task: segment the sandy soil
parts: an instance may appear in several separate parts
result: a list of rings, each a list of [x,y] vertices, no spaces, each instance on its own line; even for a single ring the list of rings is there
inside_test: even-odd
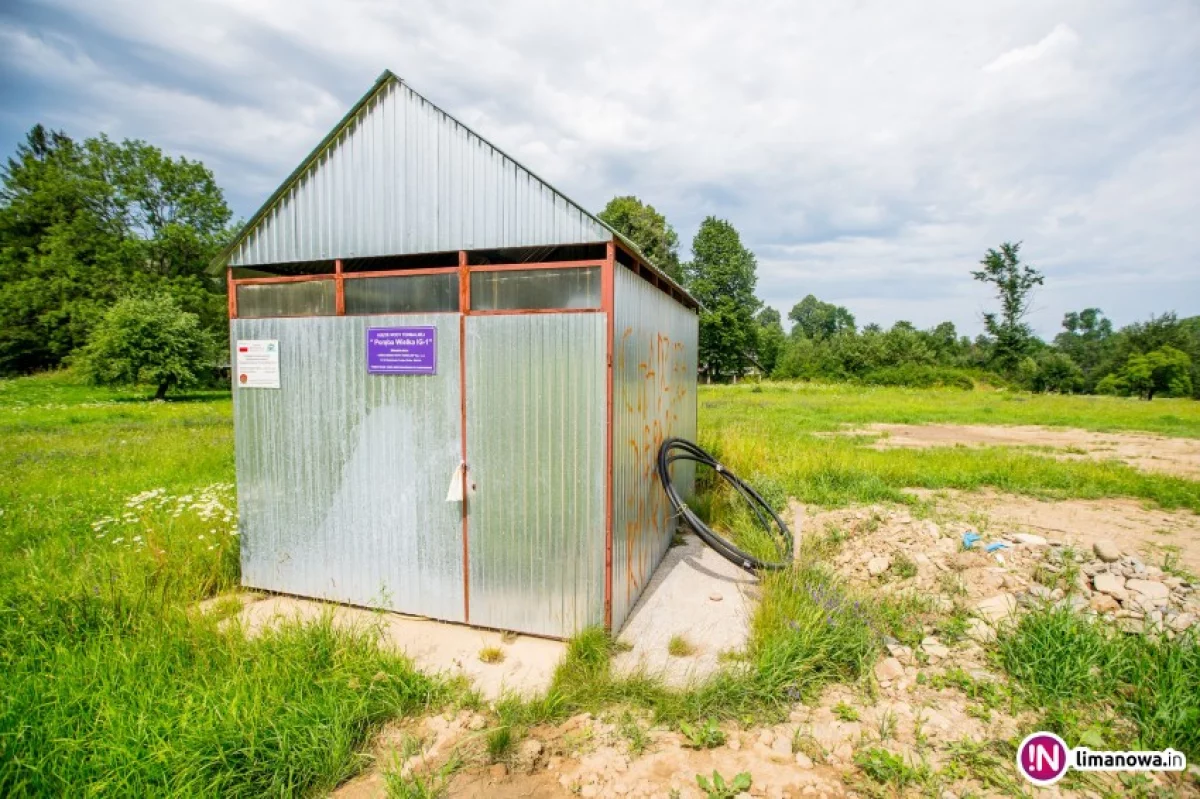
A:
[[[378,766],[338,789],[340,799],[383,796],[387,790],[382,768],[439,782],[448,796],[525,797],[702,797],[695,776],[717,770],[728,779],[745,770],[752,775],[751,797],[888,795],[891,789],[875,783],[854,763],[854,758],[878,747],[936,771],[954,761],[964,740],[984,745],[971,768],[937,786],[940,797],[1002,797],[1025,788],[1000,744],[1034,721],[1036,713],[1013,716],[1005,700],[989,707],[953,686],[964,677],[1003,686],[1007,678],[988,657],[986,647],[999,624],[1041,598],[1070,600],[1039,583],[1034,575],[1075,546],[1085,582],[1100,564],[1087,549],[1092,540],[1113,540],[1127,559],[1148,549],[1161,552],[1160,539],[1179,541],[1181,561],[1190,565],[1200,557],[1200,519],[1193,514],[1147,510],[1130,501],[1047,502],[994,493],[919,492],[928,504],[918,511],[904,506],[868,506],[825,511],[793,503],[792,514],[807,537],[839,530],[841,543],[828,563],[853,585],[883,594],[914,593],[932,599],[926,638],[912,648],[891,641],[870,675],[855,683],[829,686],[812,704],[796,704],[784,722],[746,726],[724,723],[725,744],[709,750],[692,749],[678,730],[657,726],[637,709],[614,708],[599,715],[579,714],[558,725],[521,730],[521,741],[496,764],[485,752],[486,734],[497,721],[488,711],[452,711],[391,726],[377,739],[373,752]],[[936,633],[939,614],[964,605],[975,614],[962,638],[939,638]],[[1009,547],[997,554],[961,550],[961,534],[966,528],[980,531],[986,540],[1008,539]],[[1178,586],[1160,606],[1172,605],[1193,619],[1200,613],[1200,593]],[[1128,611],[1101,611],[1108,599],[1084,584],[1081,597],[1113,624],[1131,623]],[[1117,779],[1106,775],[1083,791],[1049,790],[1047,795],[1093,796],[1124,791]],[[1154,775],[1153,784],[1181,796],[1196,795],[1198,783]],[[672,624],[664,590],[652,613],[669,617],[654,637],[657,651]],[[1146,560],[1143,577],[1182,585]],[[436,776],[453,752],[463,765],[451,776]],[[630,718],[647,742],[643,751],[631,749]],[[702,562],[702,554],[680,546],[674,560]],[[911,576],[895,568],[905,557],[913,567]],[[752,591],[737,587],[752,609]]]
[[[911,493],[933,502],[936,514],[945,520],[959,520],[964,528],[973,527],[982,533],[995,532],[1027,531],[1061,540],[1078,548],[1089,549],[1098,541],[1112,540],[1123,549],[1140,554],[1148,562],[1161,565],[1165,557],[1177,558],[1178,564],[1200,576],[1200,515],[1185,510],[1169,511],[1147,506],[1137,500],[1123,499],[1044,501],[1029,497],[995,492],[930,491],[922,489],[909,489]]]
[[[882,435],[870,445],[876,449],[933,447],[938,446],[1009,446],[1049,448],[1051,456],[1066,459],[1116,459],[1140,469],[1170,474],[1195,479],[1200,478],[1200,440],[1134,433],[1094,432],[1075,429],[1032,426],[970,425],[931,424],[927,425],[874,424],[848,430],[845,434],[877,433]]]

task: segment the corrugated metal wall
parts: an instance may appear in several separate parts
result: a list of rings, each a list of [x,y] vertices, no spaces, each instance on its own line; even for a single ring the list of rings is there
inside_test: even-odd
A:
[[[462,621],[464,613],[462,564],[461,503],[445,502],[448,485],[461,457],[461,430],[459,316],[455,314],[233,320],[231,331],[234,363],[237,339],[279,339],[281,389],[233,389],[243,584],[247,586]],[[368,326],[433,325],[438,329],[437,376],[368,375],[365,363],[365,337]]]
[[[617,264],[614,284],[613,401],[613,576],[612,627],[618,631],[668,548],[675,529],[670,506],[658,482],[655,469],[658,447],[665,438],[674,436],[696,440],[698,316],[624,267]],[[691,494],[694,481],[694,466],[678,462],[674,467],[676,484],[686,496]]]
[[[481,316],[467,317],[467,442],[470,479],[478,488],[468,503],[469,543],[470,623],[565,638],[588,625],[603,623],[605,536],[605,403],[606,317],[600,313]]]
[[[581,243],[612,240],[611,232],[552,188],[399,81],[386,83],[342,134],[277,202],[231,255],[231,266],[248,266],[284,262],[504,247]]]

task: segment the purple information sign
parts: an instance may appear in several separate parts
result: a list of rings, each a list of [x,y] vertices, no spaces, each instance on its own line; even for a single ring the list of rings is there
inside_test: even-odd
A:
[[[371,374],[405,374],[428,375],[436,374],[437,359],[436,328],[431,326],[368,328],[367,333],[367,371]]]

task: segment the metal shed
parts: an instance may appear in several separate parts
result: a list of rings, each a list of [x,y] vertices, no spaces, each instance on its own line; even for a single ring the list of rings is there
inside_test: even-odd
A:
[[[242,582],[251,587],[538,635],[566,637],[591,624],[619,629],[670,544],[675,524],[653,471],[658,445],[667,436],[695,437],[698,320],[694,298],[644,259],[630,242],[416,92],[387,71],[260,209],[219,259],[228,279]],[[694,475],[681,464],[673,479],[690,494]]]

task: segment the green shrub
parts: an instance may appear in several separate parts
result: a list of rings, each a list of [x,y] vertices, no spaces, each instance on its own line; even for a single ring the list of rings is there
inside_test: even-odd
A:
[[[195,384],[211,358],[212,341],[195,314],[184,312],[171,296],[163,294],[144,298],[131,297],[120,300],[111,307],[90,335],[88,343],[71,359],[82,375],[92,383],[102,385],[151,385],[156,387],[156,398],[163,399],[170,388]]]

